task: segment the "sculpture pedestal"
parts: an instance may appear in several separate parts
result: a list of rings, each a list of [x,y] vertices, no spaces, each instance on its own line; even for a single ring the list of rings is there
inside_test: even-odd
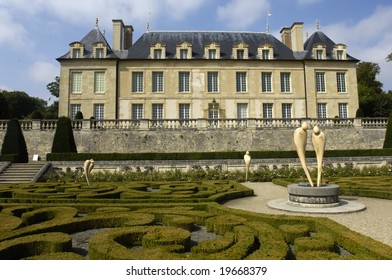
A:
[[[289,184],[288,187],[289,201],[287,202],[294,206],[311,207],[334,207],[339,206],[339,197],[340,189],[339,185],[333,184],[328,184],[324,186],[318,187],[303,186],[298,184]]]

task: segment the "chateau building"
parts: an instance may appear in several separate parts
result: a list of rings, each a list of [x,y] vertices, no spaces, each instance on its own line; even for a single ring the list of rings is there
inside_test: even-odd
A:
[[[273,119],[312,118],[354,118],[358,105],[358,97],[356,71],[356,64],[358,60],[349,55],[344,44],[337,44],[318,29],[304,42],[303,23],[297,22],[281,29],[281,41],[269,33],[257,32],[174,31],[147,31],[133,44],[133,27],[125,24],[116,18],[113,22],[113,43],[111,47],[97,25],[84,38],[69,45],[69,52],[57,59],[61,63],[60,83],[59,116],[68,116],[73,118],[78,110],[83,113],[84,118],[137,120],[142,119],[153,119],[158,124],[160,119],[176,119],[180,120],[195,119],[246,119],[251,118],[267,120]]]

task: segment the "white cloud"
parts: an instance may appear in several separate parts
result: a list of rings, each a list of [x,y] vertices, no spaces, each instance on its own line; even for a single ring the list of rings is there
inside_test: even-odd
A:
[[[392,75],[392,62],[386,62],[385,59],[388,54],[392,52],[392,29],[389,27],[392,26],[392,6],[380,6],[373,11],[369,16],[361,20],[354,25],[350,25],[344,22],[331,25],[323,26],[322,30],[334,41],[337,43],[343,43],[347,45],[348,53],[353,56],[362,61],[378,63],[381,69],[381,73],[378,78],[384,85],[384,90],[392,90],[392,81],[390,78]]]
[[[0,46],[5,45],[9,45],[13,47],[19,48],[23,48],[25,46],[26,38],[26,30],[21,24],[16,22],[9,13],[5,10],[0,8]]]
[[[253,24],[257,21],[262,20],[263,15],[267,16],[267,13],[270,7],[270,2],[267,0],[231,0],[230,2],[223,6],[218,7],[218,20],[225,22],[228,27],[234,29],[243,29],[248,27]]]
[[[59,76],[59,66],[48,62],[42,61],[37,61],[31,65],[28,70],[28,74],[31,79],[37,82],[50,83],[53,79],[55,76]]]

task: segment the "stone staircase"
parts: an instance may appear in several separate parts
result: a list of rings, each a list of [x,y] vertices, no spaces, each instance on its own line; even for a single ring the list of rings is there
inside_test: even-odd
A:
[[[0,184],[4,184],[36,182],[49,167],[51,163],[43,162],[33,162],[29,163],[10,163],[5,167],[0,170]]]

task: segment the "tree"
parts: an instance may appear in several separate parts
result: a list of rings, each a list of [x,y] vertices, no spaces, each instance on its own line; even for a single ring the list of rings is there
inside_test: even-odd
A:
[[[46,87],[53,97],[59,98],[60,88],[60,77],[58,76],[57,75],[54,79],[54,81],[48,84],[47,85]]]
[[[392,53],[390,53],[386,58],[387,63],[388,62],[392,61]]]
[[[1,152],[2,155],[16,155],[15,162],[28,162],[28,154],[25,140],[18,120],[15,118],[8,121],[6,134],[5,134]]]
[[[383,148],[392,148],[392,111],[389,115],[388,122],[387,126],[386,133],[384,141]]]
[[[387,117],[392,109],[392,95],[386,94],[382,91],[383,84],[377,80],[377,76],[380,72],[380,68],[377,63],[365,62],[360,62],[357,66],[358,90],[359,100],[359,104],[362,111],[365,117]]]
[[[7,119],[16,118],[20,119],[29,116],[33,111],[37,110],[41,111],[45,111],[46,105],[46,101],[35,97],[30,97],[27,93],[20,91],[11,91],[11,92],[3,90],[1,94],[5,102],[0,106],[5,108],[3,112],[3,118]]]
[[[68,117],[60,117],[57,123],[57,125],[53,141],[51,153],[77,153],[77,150],[74,138],[72,126],[71,121]]]

